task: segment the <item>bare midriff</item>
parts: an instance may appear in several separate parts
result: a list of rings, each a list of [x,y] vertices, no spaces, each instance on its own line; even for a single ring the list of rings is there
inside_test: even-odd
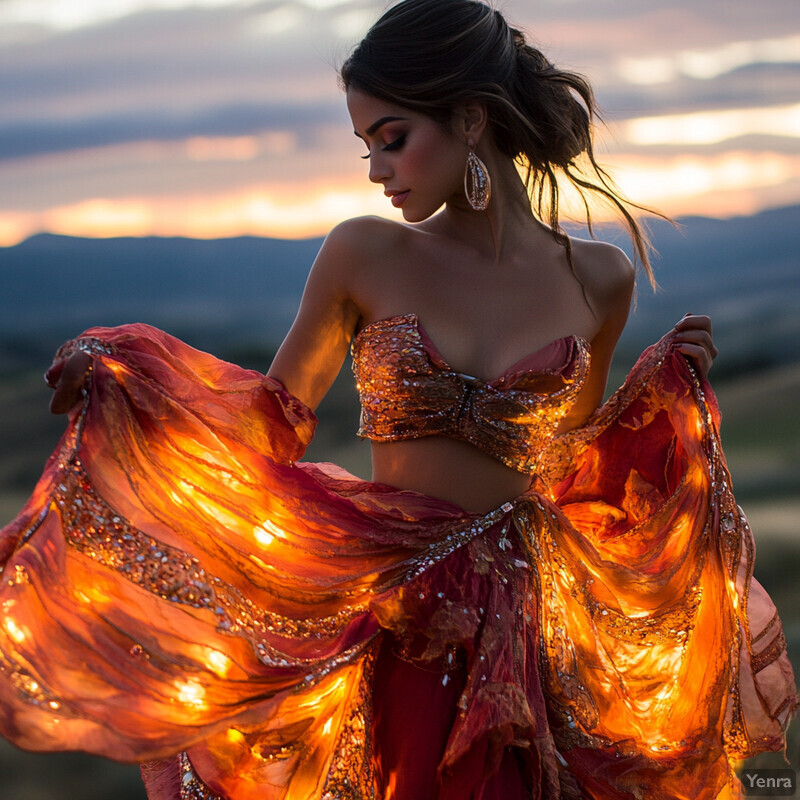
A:
[[[469,512],[485,513],[524,493],[530,485],[531,476],[513,470],[469,443],[442,436],[429,436],[421,438],[389,442],[372,442],[372,479],[377,482],[423,493],[452,503]]]

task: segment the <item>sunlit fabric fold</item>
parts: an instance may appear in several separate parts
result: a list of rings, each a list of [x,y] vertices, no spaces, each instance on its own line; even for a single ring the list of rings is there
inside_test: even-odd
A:
[[[797,702],[781,626],[772,603],[752,576],[754,549],[750,530],[733,497],[718,434],[719,415],[711,392],[666,338],[644,353],[623,386],[582,428],[557,438],[537,455],[538,471],[529,492],[487,514],[472,514],[435,498],[357,479],[333,465],[298,462],[316,425],[312,413],[275,381],[212,358],[149,326],[90,330],[63,348],[60,357],[78,348],[92,354],[92,374],[85,398],[20,516],[0,533],[0,732],[20,746],[36,750],[82,749],[120,760],[150,762],[142,771],[152,799],[390,798],[422,800],[413,781],[424,779],[437,800],[533,798],[711,798],[733,796],[732,760],[782,745],[784,727]]]

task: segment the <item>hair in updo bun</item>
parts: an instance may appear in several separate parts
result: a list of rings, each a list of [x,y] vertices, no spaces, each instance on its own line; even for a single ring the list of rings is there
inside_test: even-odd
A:
[[[649,244],[646,232],[630,210],[643,208],[625,199],[595,160],[592,139],[593,124],[599,114],[590,84],[582,75],[556,68],[541,52],[526,42],[523,32],[509,26],[499,12],[477,0],[402,0],[383,14],[341,67],[343,88],[353,88],[429,116],[446,125],[458,103],[479,100],[486,104],[491,130],[499,150],[517,161],[523,168],[534,211],[545,222],[571,257],[569,240],[560,225],[558,172],[570,182],[582,197],[590,232],[592,225],[586,191],[601,196],[621,214],[630,233],[636,255],[653,283],[648,254]]]

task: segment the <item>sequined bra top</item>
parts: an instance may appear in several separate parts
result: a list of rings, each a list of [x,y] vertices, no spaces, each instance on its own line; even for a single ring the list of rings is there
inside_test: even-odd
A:
[[[551,440],[560,421],[571,407],[584,383],[590,363],[589,345],[582,337],[570,336],[554,341],[516,363],[498,378],[488,381],[456,371],[446,362],[425,332],[415,314],[405,314],[374,322],[362,328],[353,340],[351,348],[354,372],[362,410],[359,436],[376,441],[394,441],[434,435],[444,435],[469,442],[515,470],[526,473],[535,473],[538,456]]]

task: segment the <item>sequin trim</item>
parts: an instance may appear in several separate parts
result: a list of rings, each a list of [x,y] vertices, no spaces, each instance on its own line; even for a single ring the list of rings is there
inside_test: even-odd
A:
[[[194,771],[188,756],[185,752],[181,752],[178,757],[180,772],[180,800],[225,800],[224,796],[214,794],[196,774]]]
[[[57,352],[54,360],[59,361],[68,358],[76,352],[84,352],[90,355],[114,355],[116,352],[115,348],[109,343],[95,337],[81,337],[69,341],[62,345]]]
[[[287,666],[291,663],[274,647],[263,640],[265,633],[291,638],[336,636],[354,619],[366,612],[366,604],[354,604],[331,616],[302,620],[292,619],[258,607],[221,579],[205,570],[197,559],[138,530],[106,504],[95,490],[79,458],[75,455],[56,485],[53,499],[60,512],[66,541],[85,556],[102,564],[138,586],[171,602],[210,610],[216,615],[218,630],[243,635],[253,640],[261,662],[273,666]],[[320,664],[320,659],[292,659],[291,664]]]
[[[373,800],[376,796],[376,777],[374,767],[372,705],[372,690],[375,655],[374,648],[364,659],[357,694],[342,725],[334,750],[320,800]]]
[[[760,672],[772,663],[786,650],[787,644],[784,633],[781,629],[776,636],[766,648],[758,654],[753,656],[751,664],[754,673]]]

